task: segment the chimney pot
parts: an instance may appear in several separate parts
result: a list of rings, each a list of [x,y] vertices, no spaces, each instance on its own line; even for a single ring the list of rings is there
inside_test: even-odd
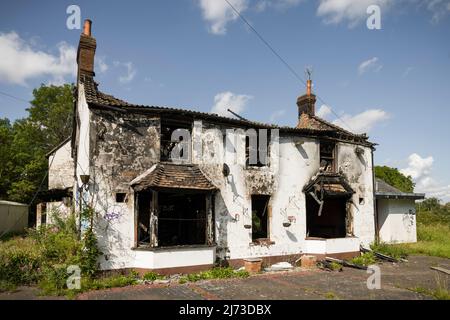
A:
[[[94,65],[96,46],[96,40],[92,37],[91,30],[92,21],[87,19],[84,23],[84,28],[82,33],[80,39],[77,56],[78,70],[78,75],[77,80],[80,81],[81,75],[87,75],[94,76]]]
[[[83,34],[89,37],[91,37],[91,31],[92,21],[88,19],[87,18],[84,22],[84,27]]]
[[[316,97],[312,92],[312,83],[311,79],[308,79],[307,82],[306,94],[297,98],[297,103],[299,115],[299,122],[302,115],[303,114],[307,114],[313,116],[315,115],[315,107]]]

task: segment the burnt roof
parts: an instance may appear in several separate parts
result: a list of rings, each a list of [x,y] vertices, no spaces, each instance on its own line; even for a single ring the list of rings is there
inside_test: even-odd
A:
[[[294,127],[276,125],[247,120],[221,116],[217,114],[178,108],[157,106],[153,106],[133,104],[104,93],[98,90],[98,83],[95,82],[93,76],[86,74],[80,74],[80,81],[84,86],[86,100],[89,106],[94,108],[114,110],[120,112],[126,112],[141,113],[139,112],[178,115],[185,116],[238,126],[248,128],[252,127],[257,128],[278,129],[282,132],[287,132],[301,134],[309,136],[326,136],[330,138],[335,138],[371,147],[376,145],[368,141],[368,137],[364,134],[361,135],[352,133],[318,117],[304,114],[298,126]]]
[[[133,180],[130,184],[133,187],[135,191],[141,191],[149,189],[180,189],[206,191],[212,191],[217,189],[202,172],[197,165],[185,164],[159,163],[140,176]]]
[[[335,173],[321,172],[315,177],[305,186],[303,190],[305,193],[313,191],[317,191],[321,192],[323,189],[324,195],[330,197],[352,196],[355,192],[346,180],[341,174]]]
[[[376,198],[387,199],[424,199],[426,194],[422,193],[409,193],[401,191],[398,189],[390,185],[384,181],[378,178],[376,178],[375,185],[375,190]]]

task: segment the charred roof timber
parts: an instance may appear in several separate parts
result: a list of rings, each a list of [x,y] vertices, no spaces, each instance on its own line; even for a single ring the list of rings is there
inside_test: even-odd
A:
[[[78,64],[78,84],[83,84],[88,105],[92,109],[106,110],[110,111],[123,113],[144,114],[166,115],[170,117],[176,116],[180,116],[188,118],[192,120],[207,120],[212,123],[229,125],[233,127],[248,129],[248,128],[279,129],[281,133],[306,136],[314,138],[323,138],[337,141],[348,142],[362,145],[367,147],[374,148],[376,144],[369,142],[368,137],[364,134],[355,134],[322,119],[315,115],[315,107],[316,97],[312,92],[312,83],[310,78],[307,83],[307,90],[306,94],[298,98],[297,103],[299,115],[299,119],[297,127],[281,126],[247,120],[241,117],[237,119],[223,116],[216,114],[177,108],[134,104],[118,99],[111,95],[105,94],[98,90],[98,85],[94,80],[94,62],[96,47],[96,40],[92,36],[92,20],[85,20],[84,29],[80,37],[77,60]]]

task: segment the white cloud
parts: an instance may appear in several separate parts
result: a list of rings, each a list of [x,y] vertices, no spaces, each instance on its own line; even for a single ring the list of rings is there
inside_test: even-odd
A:
[[[359,22],[368,18],[367,9],[370,5],[378,5],[382,10],[388,7],[389,4],[393,2],[392,0],[318,0],[321,1],[317,10],[317,15],[324,18],[325,23],[332,24],[337,24],[343,22],[348,22],[349,27],[353,27],[359,23]]]
[[[133,80],[136,75],[137,72],[132,62],[123,62],[115,61],[114,64],[115,67],[123,67],[126,69],[126,73],[123,75],[119,76],[119,79],[118,79],[121,84],[125,84],[129,83]]]
[[[412,153],[408,158],[408,167],[400,170],[400,172],[407,176],[411,176],[413,180],[416,184],[415,191],[420,192],[426,193],[426,197],[435,197],[441,199],[446,202],[450,201],[450,185],[442,185],[437,182],[432,176],[432,171],[434,160],[435,159],[431,156],[424,158],[416,153]]]
[[[416,180],[420,180],[424,178],[429,176],[434,160],[432,156],[426,158],[422,158],[419,154],[414,153],[409,156],[408,161],[408,167],[399,171],[404,174],[411,177]]]
[[[27,42],[20,37],[15,31],[8,33],[0,33],[0,81],[2,82],[27,86],[27,81],[31,79],[48,76],[51,77],[50,82],[57,83],[63,83],[66,76],[76,76],[76,49],[64,42],[59,43],[56,47],[59,53],[53,54],[37,50],[33,48],[32,41]]]
[[[342,127],[355,133],[366,133],[372,130],[375,125],[388,119],[389,119],[389,114],[383,110],[379,109],[370,109],[363,112],[353,116],[345,114],[338,119],[333,122],[334,124]]]
[[[358,73],[361,75],[369,71],[378,72],[382,69],[383,65],[381,64],[380,63],[378,57],[374,57],[372,58],[362,62],[358,67]]]
[[[318,117],[325,118],[329,115],[330,115],[332,111],[331,110],[328,106],[324,105],[322,105],[319,109],[316,114]]]
[[[105,73],[109,68],[109,67],[106,62],[104,57],[100,57],[96,58],[97,69],[101,72],[99,73]]]
[[[426,5],[428,12],[429,10],[432,14],[432,19],[431,19],[433,23],[438,23],[443,18],[450,13],[450,0],[424,0],[421,2]]]
[[[414,67],[407,67],[402,76],[405,77],[407,77],[414,69]]]
[[[348,23],[349,27],[354,27],[359,23],[366,20],[369,16],[367,13],[367,8],[371,5],[376,5],[380,6],[382,19],[389,10],[395,6],[402,9],[409,7],[415,7],[419,10],[426,10],[430,12],[432,16],[431,20],[433,23],[437,23],[450,14],[450,0],[373,0],[319,0],[319,6],[317,10],[317,15],[323,18],[325,23],[330,24]]]
[[[202,11],[203,18],[209,23],[209,30],[212,34],[221,35],[226,34],[227,29],[226,28],[227,24],[237,19],[238,17],[237,15],[230,6],[225,0],[198,0],[198,3]],[[247,9],[249,4],[249,0],[228,0],[235,8],[237,10],[242,13]]]
[[[303,0],[261,0],[259,1],[258,1],[256,5],[255,4],[256,11],[260,12],[272,7],[276,9],[282,10],[299,5],[301,3],[305,1]]]
[[[246,107],[249,100],[254,97],[247,95],[238,95],[228,91],[229,92],[223,92],[216,95],[214,99],[214,105],[211,110],[212,113],[216,113],[220,115],[230,117],[231,115],[227,110],[229,109],[233,111],[238,114],[245,110],[245,106]]]

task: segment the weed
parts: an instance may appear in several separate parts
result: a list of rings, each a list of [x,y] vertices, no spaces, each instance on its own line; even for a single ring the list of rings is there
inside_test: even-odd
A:
[[[231,268],[223,268],[217,267],[219,268],[214,268],[209,270],[198,273],[189,274],[180,278],[178,283],[195,282],[202,280],[218,279],[233,278],[245,278],[249,277],[249,273],[244,270],[240,270],[236,271]]]
[[[143,280],[150,281],[161,280],[166,278],[165,276],[158,274],[154,272],[148,272],[144,274],[143,279]]]
[[[372,265],[376,263],[376,259],[374,254],[371,252],[366,252],[368,253],[364,253],[357,257],[352,258],[350,261],[352,263],[361,266],[367,266]]]

